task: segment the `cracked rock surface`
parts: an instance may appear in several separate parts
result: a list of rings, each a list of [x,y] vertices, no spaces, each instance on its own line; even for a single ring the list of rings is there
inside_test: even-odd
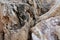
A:
[[[60,40],[60,0],[0,0],[0,40]]]

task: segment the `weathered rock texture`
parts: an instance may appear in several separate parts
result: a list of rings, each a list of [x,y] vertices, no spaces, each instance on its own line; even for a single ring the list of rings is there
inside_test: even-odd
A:
[[[57,28],[60,28],[59,25],[60,27],[60,17],[59,19],[60,15],[60,0],[0,0],[0,40],[60,40],[60,32],[59,31],[60,29]]]
[[[31,29],[33,33],[32,33],[33,40],[35,39],[39,39],[39,40],[60,40],[60,32],[59,31],[60,31],[60,16],[57,16],[57,17],[52,17],[46,20],[44,20],[36,24],[36,26]],[[36,38],[34,36],[38,36]],[[38,37],[38,38],[37,38]]]

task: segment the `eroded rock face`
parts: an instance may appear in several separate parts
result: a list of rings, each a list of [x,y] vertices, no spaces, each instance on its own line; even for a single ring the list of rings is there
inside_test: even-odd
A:
[[[29,23],[29,15],[26,13],[25,12],[26,8],[25,10],[25,5],[23,4],[9,4],[5,3],[4,5],[7,5],[4,7],[8,7],[4,10],[6,10],[6,12],[9,12],[4,15],[2,14],[3,15],[1,19],[2,19],[2,21],[4,24],[5,25],[4,30],[5,35],[4,36],[4,40],[27,40],[28,38],[28,31],[30,26],[28,25]],[[14,7],[14,5],[17,9],[15,11]],[[27,17],[26,18],[26,16],[27,16]],[[5,20],[7,21],[4,21]],[[27,23],[26,24],[26,22],[27,22]],[[23,37],[23,35],[24,35],[24,36]],[[18,36],[18,37],[17,38],[17,36]]]
[[[29,32],[30,26],[29,25],[30,25],[30,20],[32,20],[30,19],[29,13],[26,13],[26,11],[27,10],[26,7],[30,8],[28,7],[29,6],[22,3],[21,5],[20,3],[12,3],[11,5],[10,3],[0,3],[3,4],[2,6],[4,7],[0,7],[4,9],[1,10],[1,22],[4,24],[3,31],[4,31],[4,40],[27,40],[28,39],[28,32]],[[30,19],[30,20],[29,19]],[[2,39],[1,39],[2,40]]]
[[[33,35],[38,36],[36,38],[40,39],[41,40],[60,40],[60,35],[59,37],[60,33],[59,35],[60,31],[59,33],[60,29],[60,16],[56,17],[53,17],[46,20],[44,20],[38,23],[37,24],[36,26],[32,28],[32,32],[34,32],[32,34],[33,40],[34,40],[35,36],[34,38]]]
[[[60,0],[0,0],[0,32],[1,36],[0,34],[0,40],[56,40],[60,39],[59,36],[60,38],[59,33],[60,35],[59,30],[59,28],[58,30],[60,23],[59,19],[60,20],[59,16],[57,15],[60,15],[60,10],[59,12],[60,8]],[[54,17],[57,16],[58,16],[58,17]],[[32,32],[31,30],[32,28]]]

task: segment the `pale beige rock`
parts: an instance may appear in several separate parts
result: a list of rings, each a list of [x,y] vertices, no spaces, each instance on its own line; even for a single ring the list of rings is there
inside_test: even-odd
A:
[[[36,36],[41,40],[60,40],[60,16],[56,16],[58,17],[52,17],[46,20],[44,20],[36,24],[36,26],[32,28],[32,33]],[[32,37],[33,39],[35,38],[33,37]]]
[[[55,5],[54,3],[54,7],[53,5],[50,10],[46,13],[39,17],[40,21],[41,20],[47,19],[51,17],[58,16],[60,15],[60,0],[56,0]]]

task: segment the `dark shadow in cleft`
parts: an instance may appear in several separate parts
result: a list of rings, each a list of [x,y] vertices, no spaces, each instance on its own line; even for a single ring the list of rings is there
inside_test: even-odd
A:
[[[60,22],[59,21],[57,25],[60,26]]]

